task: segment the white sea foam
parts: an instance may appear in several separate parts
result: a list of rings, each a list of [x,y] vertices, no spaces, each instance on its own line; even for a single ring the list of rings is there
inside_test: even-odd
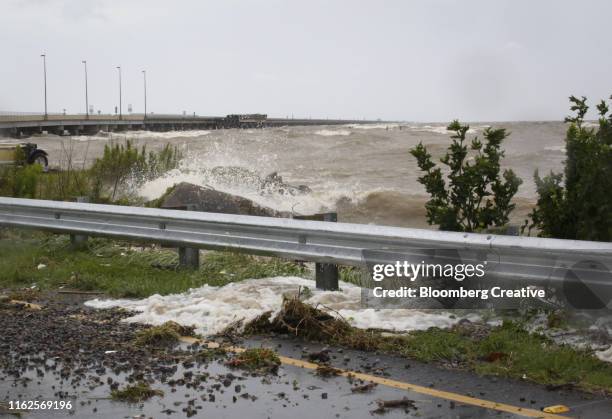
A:
[[[407,127],[413,131],[429,132],[442,135],[448,135],[452,132],[447,130],[447,125],[411,125]],[[471,134],[477,133],[490,126],[488,125],[479,125],[477,126],[470,126],[470,128],[467,132]]]
[[[325,136],[347,136],[351,134],[351,130],[335,130],[324,129],[316,131],[315,132],[316,135]]]
[[[608,349],[599,351],[596,351],[595,354],[599,359],[606,362],[611,362],[612,364],[612,347],[611,345]]]
[[[549,319],[547,313],[541,313],[531,318],[526,324],[527,330],[545,335],[558,344],[563,345],[568,345],[574,348],[592,350],[597,357],[606,362],[612,362],[612,316],[583,312],[570,319],[568,326],[561,329],[556,328],[552,328],[548,326]]]
[[[384,129],[382,130],[389,129],[397,128],[402,124],[394,123],[371,123],[365,124],[347,124],[343,126],[354,129],[368,130],[377,129]]]
[[[450,328],[464,318],[474,322],[483,322],[482,316],[475,312],[460,315],[441,310],[395,309],[390,310],[367,308],[361,306],[361,289],[356,285],[340,282],[341,292],[315,290],[315,281],[297,277],[275,277],[261,279],[252,279],[228,284],[222,287],[203,286],[184,293],[164,296],[154,295],[141,300],[119,299],[96,299],[85,302],[86,306],[101,309],[119,307],[139,313],[125,321],[156,325],[172,320],[183,325],[194,325],[198,333],[210,335],[220,332],[229,325],[240,320],[247,322],[266,312],[272,312],[274,316],[281,308],[284,295],[296,293],[300,287],[308,287],[313,293],[305,302],[329,311],[333,315],[340,316],[356,327],[364,329],[372,328],[398,332],[407,332],[415,330],[425,330],[431,327]],[[601,343],[596,344],[581,331],[573,330],[556,331],[552,329],[538,327],[541,319],[535,319],[529,326],[529,330],[545,334],[558,343],[570,345],[577,348],[592,348],[598,358],[606,362],[612,362],[612,347]],[[493,319],[488,324],[495,325],[500,322]]]
[[[84,135],[72,136],[72,139],[79,141],[106,141],[110,140],[143,139],[163,139],[192,138],[203,136],[210,134],[210,131],[206,130],[187,130],[185,131],[169,131],[165,132],[145,131],[128,131],[111,133],[102,131],[94,135]]]
[[[392,123],[384,124],[386,123],[379,123],[375,124],[349,124],[344,126],[354,129],[369,130],[377,129],[382,130],[392,130],[405,129],[416,132],[429,132],[442,135],[448,135],[447,125],[435,125]],[[488,125],[477,125],[469,127],[468,133],[474,134],[490,126]]]
[[[300,287],[309,287],[312,291],[312,295],[306,302],[314,305],[321,304],[346,319],[353,325],[360,328],[376,328],[401,332],[413,330],[423,330],[433,326],[444,328],[450,327],[458,322],[461,318],[450,313],[401,309],[390,310],[362,309],[360,305],[360,287],[341,281],[341,292],[322,291],[316,290],[314,281],[296,277],[274,277],[276,278],[254,279],[229,284],[222,287],[205,286],[191,290],[185,293],[165,296],[156,295],[140,300],[119,299],[115,300],[91,300],[85,303],[88,307],[101,308],[119,307],[140,312],[125,321],[158,325],[170,320],[186,325],[196,325],[196,332],[206,335],[218,333],[230,324],[239,320],[248,321],[267,311],[276,313],[280,310],[284,294],[297,292]],[[474,321],[480,320],[479,316],[475,314],[468,317]]]

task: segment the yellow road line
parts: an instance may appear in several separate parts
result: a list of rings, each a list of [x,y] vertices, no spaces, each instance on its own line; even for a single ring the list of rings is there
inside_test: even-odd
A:
[[[460,403],[479,407],[487,409],[505,412],[531,418],[560,419],[566,419],[569,417],[558,415],[545,413],[541,411],[477,398],[463,395],[456,393],[435,389],[414,384],[347,370],[338,369],[340,376],[348,377],[349,375],[360,380],[372,382],[389,387],[409,391],[434,397],[454,401]],[[279,356],[280,363],[306,369],[316,370],[319,365],[314,363],[298,359],[283,356]],[[220,346],[217,342],[207,342],[188,337],[182,337],[181,340],[186,343],[198,343],[206,345],[210,348],[216,348]],[[225,350],[236,353],[244,352],[246,348],[230,346],[231,347],[223,347]]]

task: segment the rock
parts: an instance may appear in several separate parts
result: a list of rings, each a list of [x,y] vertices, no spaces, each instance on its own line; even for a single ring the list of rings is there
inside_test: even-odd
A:
[[[282,178],[276,171],[264,177],[261,188],[262,192],[282,194],[283,195],[290,195],[294,196],[299,195],[304,195],[313,191],[306,185],[298,185],[296,186],[285,183]]]
[[[289,217],[289,213],[277,211],[266,207],[261,206],[248,199],[238,196],[218,191],[212,188],[199,186],[185,182],[176,185],[165,197],[160,207],[168,209],[184,209],[188,206],[193,206],[194,210],[199,211],[220,213],[275,217]]]
[[[262,195],[288,195],[295,196],[310,193],[311,189],[305,185],[292,185],[284,182],[281,176],[276,172],[271,173],[262,178],[256,173],[245,168],[236,166],[219,166],[212,169],[211,173],[217,183],[230,187],[241,187],[247,185],[256,190]]]

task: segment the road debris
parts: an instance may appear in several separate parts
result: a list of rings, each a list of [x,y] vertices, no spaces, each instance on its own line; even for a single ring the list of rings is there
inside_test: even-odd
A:
[[[113,400],[123,401],[131,403],[136,403],[144,401],[149,399],[155,396],[163,397],[164,394],[163,391],[159,390],[152,389],[149,384],[141,382],[134,385],[128,386],[120,390],[114,390],[110,393]]]
[[[410,409],[417,409],[413,401],[405,397],[403,399],[395,400],[376,400],[378,408],[372,411],[372,413],[381,414],[385,413],[391,409],[396,409],[400,408],[405,410],[406,414]]]
[[[261,373],[269,373],[276,374],[281,363],[279,358],[275,351],[267,348],[251,348],[235,355],[228,361],[226,363],[227,366],[235,368],[241,368]]]
[[[570,411],[570,410],[567,406],[563,405],[552,405],[554,406],[549,406],[544,408],[542,411],[545,413],[555,414],[566,413]]]
[[[367,393],[372,391],[378,384],[376,383],[371,382],[366,384],[356,386],[351,388],[351,392],[354,393]]]
[[[343,372],[339,369],[335,368],[328,365],[319,365],[316,370],[315,374],[322,377],[328,377],[337,376],[341,374]]]
[[[181,336],[194,336],[194,327],[183,326],[173,321],[169,321],[159,326],[154,326],[139,332],[138,333],[134,342],[136,346],[171,346],[177,344]]]

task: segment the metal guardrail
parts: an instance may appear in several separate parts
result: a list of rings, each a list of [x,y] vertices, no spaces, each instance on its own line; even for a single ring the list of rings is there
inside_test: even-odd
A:
[[[364,250],[401,249],[403,253],[408,249],[452,249],[476,251],[500,255],[499,273],[506,279],[531,280],[551,280],[551,260],[563,263],[573,260],[603,260],[610,270],[612,258],[612,243],[451,232],[358,224],[340,223],[173,210],[0,197],[0,226],[40,229],[61,233],[101,236],[162,243],[178,247],[188,247],[231,250],[339,265],[364,266]]]

